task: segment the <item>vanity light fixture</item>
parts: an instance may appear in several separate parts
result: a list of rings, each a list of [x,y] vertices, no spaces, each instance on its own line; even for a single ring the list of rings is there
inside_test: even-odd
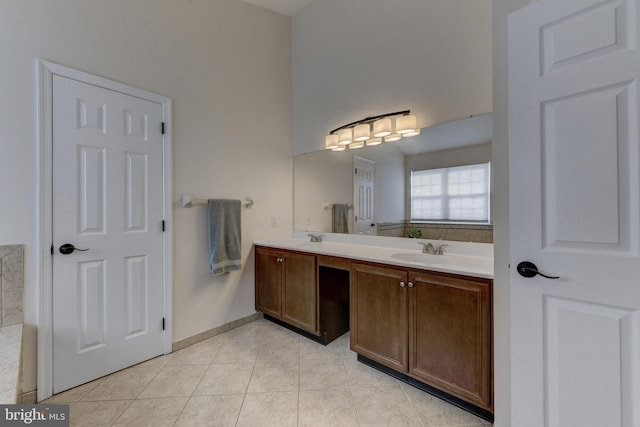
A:
[[[338,141],[339,141],[338,135],[328,135],[325,140],[325,145],[326,149],[334,149],[339,147]]]
[[[386,137],[392,133],[392,126],[391,119],[387,118],[383,118],[374,122],[373,127],[373,133],[374,137]]]
[[[399,141],[402,137],[402,135],[398,133],[397,133],[386,136],[385,139],[384,137],[385,142],[394,142]]]
[[[371,130],[369,124],[356,125],[353,131],[354,137],[354,141],[366,141],[371,138],[370,137]]]
[[[401,136],[405,137],[409,137],[416,136],[420,134],[420,129],[415,129],[415,130],[405,133]]]
[[[396,133],[403,135],[404,134],[416,131],[417,129],[417,121],[415,115],[407,115],[396,118]]]
[[[344,128],[339,131],[338,136],[338,141],[339,145],[348,145],[352,142],[353,136],[353,129],[351,128]]]
[[[366,142],[367,146],[379,145],[384,137],[384,142],[394,142],[399,140],[404,137],[416,136],[421,132],[417,125],[417,121],[416,116],[411,114],[410,110],[405,110],[366,118],[361,120],[344,125],[331,131],[325,140],[325,148],[337,151],[342,151],[347,146],[351,149],[355,149],[364,147]]]

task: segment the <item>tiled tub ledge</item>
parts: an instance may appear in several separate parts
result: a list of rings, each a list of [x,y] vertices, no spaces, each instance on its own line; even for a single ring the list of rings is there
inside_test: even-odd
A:
[[[19,403],[19,397],[21,393],[21,377],[22,343],[23,323],[13,325],[0,328],[0,404],[15,404]]]

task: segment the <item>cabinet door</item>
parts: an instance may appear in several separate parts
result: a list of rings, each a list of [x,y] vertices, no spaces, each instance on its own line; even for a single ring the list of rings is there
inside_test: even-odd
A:
[[[400,371],[407,372],[408,352],[407,353],[408,335],[407,273],[402,270],[353,263],[352,268],[351,307],[351,349],[368,358]]]
[[[277,252],[262,248],[256,248],[255,257],[256,272],[255,289],[255,293],[256,309],[265,313],[279,318],[281,314],[282,294],[281,288],[282,276],[282,255]]]
[[[414,272],[410,276],[410,369],[409,374],[432,385],[484,408],[492,410],[491,363],[491,336],[490,283]]]
[[[317,307],[316,264],[316,258],[312,255],[308,255],[291,253],[287,253],[283,256],[284,260],[282,264],[284,270],[283,279],[283,286],[282,319],[292,325],[318,335]]]

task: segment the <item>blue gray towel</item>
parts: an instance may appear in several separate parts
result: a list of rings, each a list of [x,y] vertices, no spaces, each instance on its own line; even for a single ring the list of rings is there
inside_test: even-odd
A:
[[[348,233],[348,204],[334,204],[332,211],[332,232],[337,233]]]
[[[219,199],[213,200],[208,200],[208,227],[210,271],[212,276],[224,274],[241,268],[241,200],[233,200]]]

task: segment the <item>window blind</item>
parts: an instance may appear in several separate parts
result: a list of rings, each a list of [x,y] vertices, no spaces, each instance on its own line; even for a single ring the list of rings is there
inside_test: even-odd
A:
[[[479,164],[427,170],[411,171],[411,218],[415,221],[454,221],[489,222],[490,192],[490,163]]]

